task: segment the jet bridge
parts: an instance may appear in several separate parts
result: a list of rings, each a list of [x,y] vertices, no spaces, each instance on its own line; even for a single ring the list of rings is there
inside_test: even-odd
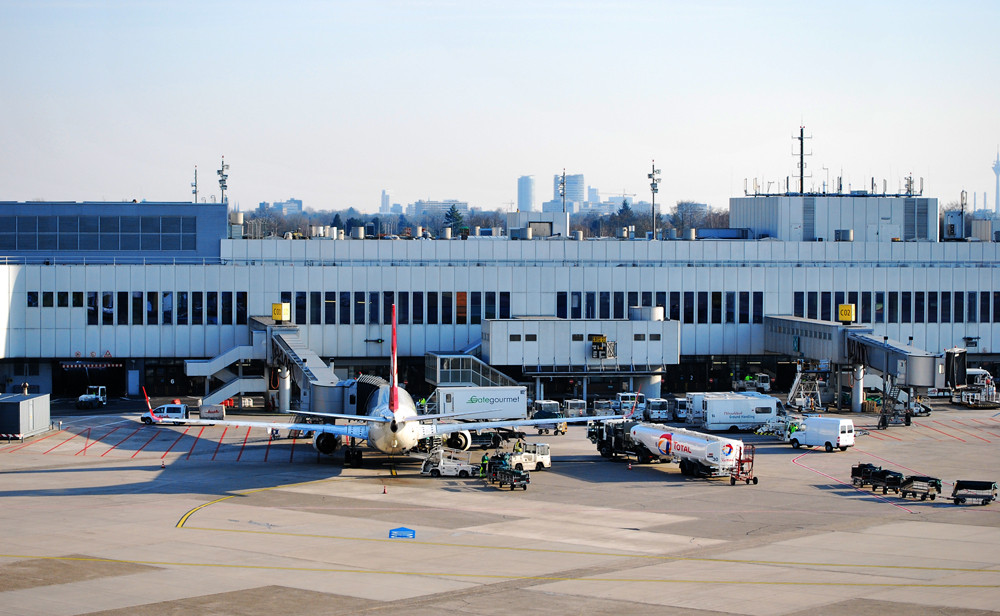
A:
[[[933,354],[906,343],[875,335],[871,328],[834,322],[781,315],[765,317],[765,351],[829,364],[831,371],[836,371],[839,381],[842,368],[853,370],[852,410],[860,412],[863,393],[863,379],[865,370],[870,369],[880,373],[886,385],[885,399],[895,401],[899,389],[920,390],[933,387],[943,388],[945,384],[945,360],[943,354]]]

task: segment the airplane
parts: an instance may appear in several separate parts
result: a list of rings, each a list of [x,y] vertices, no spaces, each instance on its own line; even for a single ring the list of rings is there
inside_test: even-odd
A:
[[[325,455],[331,455],[341,447],[345,438],[350,439],[344,462],[358,467],[362,461],[362,450],[356,446],[356,441],[366,441],[370,448],[387,455],[407,455],[416,448],[422,439],[435,436],[448,436],[447,444],[453,448],[466,450],[472,442],[471,431],[487,429],[512,428],[550,423],[552,419],[524,419],[454,423],[437,423],[442,419],[454,419],[472,413],[444,413],[419,415],[412,397],[398,383],[398,375],[396,305],[392,304],[392,329],[389,383],[380,385],[368,398],[365,415],[354,415],[318,412],[300,413],[328,420],[344,420],[361,423],[346,424],[326,423],[287,423],[256,421],[185,420],[185,424],[260,427],[268,430],[285,429],[314,433],[313,446],[316,451]],[[622,418],[621,414],[593,417],[564,418],[568,423]],[[161,423],[168,419],[155,415],[150,408],[150,414],[154,422]]]

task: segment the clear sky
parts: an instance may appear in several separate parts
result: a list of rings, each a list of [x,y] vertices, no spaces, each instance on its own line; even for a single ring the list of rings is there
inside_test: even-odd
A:
[[[934,2],[564,1],[215,1],[192,2],[0,0],[0,200],[189,200],[194,166],[198,166],[200,193],[218,195],[217,170],[222,154],[230,165],[229,201],[247,211],[261,202],[297,197],[310,209],[377,209],[382,188],[404,205],[419,199],[461,199],[478,208],[505,209],[515,200],[517,176],[535,175],[537,202],[551,197],[551,177],[566,168],[606,194],[628,192],[649,200],[647,175],[652,158],[663,172],[658,204],[693,199],[721,209],[755,177],[777,190],[796,171],[792,137],[803,123],[809,136],[807,190],[843,174],[844,189],[870,187],[872,176],[895,192],[908,172],[924,179],[925,194],[950,204],[964,189],[995,206],[993,164],[1000,141],[1000,3],[994,0]]]

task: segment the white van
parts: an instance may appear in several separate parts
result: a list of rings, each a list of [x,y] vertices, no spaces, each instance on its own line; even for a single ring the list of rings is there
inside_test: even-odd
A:
[[[564,413],[566,417],[581,417],[586,415],[587,406],[585,400],[573,399],[568,399],[563,402]]]
[[[855,432],[853,420],[818,416],[806,416],[800,421],[790,421],[784,436],[784,441],[790,443],[794,449],[803,446],[818,447],[823,446],[827,452],[832,452],[835,447],[844,451],[855,444]]]
[[[175,426],[183,423],[189,419],[190,411],[186,404],[165,404],[145,413],[141,416],[141,420],[145,425],[150,425],[156,422],[160,422],[171,421]],[[156,416],[154,420],[153,414]]]

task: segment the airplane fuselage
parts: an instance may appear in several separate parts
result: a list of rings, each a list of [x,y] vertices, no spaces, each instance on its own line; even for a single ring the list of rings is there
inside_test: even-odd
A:
[[[369,446],[387,455],[398,455],[407,453],[415,448],[423,434],[414,403],[409,394],[401,388],[397,388],[398,394],[398,407],[394,412],[389,409],[389,386],[379,389],[370,401],[368,415],[374,417],[383,417],[390,420],[386,422],[370,423],[368,437]]]

